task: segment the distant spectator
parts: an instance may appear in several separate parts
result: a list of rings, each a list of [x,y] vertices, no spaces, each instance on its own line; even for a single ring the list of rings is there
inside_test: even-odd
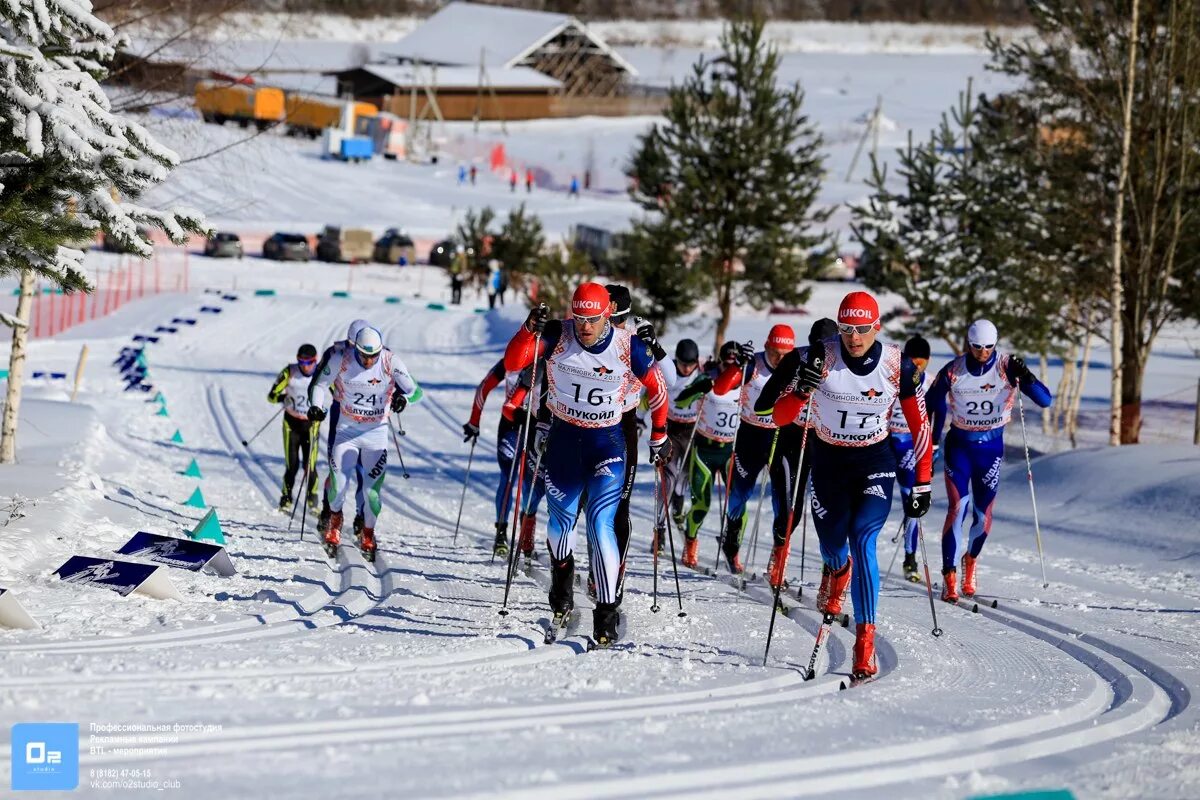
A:
[[[462,299],[463,277],[467,267],[465,250],[459,245],[449,267],[451,283],[451,304],[461,304]]]
[[[489,275],[487,283],[489,303],[489,308],[495,308],[496,302],[501,293],[504,282],[503,274],[500,261],[493,258],[488,261]]]
[[[457,179],[458,185],[465,185],[467,181],[467,170],[466,165],[460,164],[458,168],[457,175]]]
[[[534,175],[532,169],[527,168],[525,174],[525,186],[527,193],[531,193],[534,181]]]
[[[501,265],[499,273],[499,286],[498,297],[500,305],[504,306],[505,300],[505,294],[508,288],[508,274],[507,270]]]
[[[570,182],[569,191],[569,197],[577,199],[579,198],[580,186],[579,181],[577,176],[573,175]]]
[[[510,172],[510,191],[515,193],[518,183],[517,171],[513,168]]]
[[[591,190],[591,174],[590,170],[585,170],[584,174],[583,183],[583,190]]]
[[[470,182],[472,186],[476,185],[477,173],[478,171],[476,166],[472,164],[469,170],[469,176]]]

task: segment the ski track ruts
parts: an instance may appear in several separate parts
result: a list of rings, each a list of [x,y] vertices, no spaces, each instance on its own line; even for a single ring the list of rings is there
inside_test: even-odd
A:
[[[472,708],[413,714],[380,716],[345,720],[325,720],[244,726],[216,735],[190,736],[187,744],[169,746],[157,759],[212,757],[233,753],[264,752],[302,748],[420,739],[554,727],[583,726],[626,720],[639,720],[651,715],[681,715],[714,713],[728,710],[779,705],[793,706],[796,702],[840,691],[841,681],[827,679],[805,682],[797,673],[791,671],[753,681],[728,686],[625,698],[560,702],[533,706]],[[141,756],[81,756],[81,764],[123,763]]]

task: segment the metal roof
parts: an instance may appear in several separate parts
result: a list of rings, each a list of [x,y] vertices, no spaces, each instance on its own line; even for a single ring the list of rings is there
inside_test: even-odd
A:
[[[392,65],[368,64],[360,68],[365,72],[399,87],[428,86],[440,89],[474,89],[480,85],[479,66],[423,67],[415,70],[411,65]],[[528,67],[489,67],[486,71],[486,84],[495,89],[544,89],[548,90],[561,88],[561,82]]]

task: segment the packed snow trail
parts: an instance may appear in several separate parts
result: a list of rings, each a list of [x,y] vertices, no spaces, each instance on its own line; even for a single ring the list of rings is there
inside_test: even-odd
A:
[[[41,633],[0,632],[0,650],[8,666],[0,688],[5,721],[159,722],[221,725],[218,732],[190,734],[155,757],[83,753],[83,771],[102,766],[149,767],[196,797],[353,796],[385,790],[396,796],[696,797],[863,796],[959,797],[984,790],[1047,785],[1113,786],[1105,759],[1135,761],[1154,740],[1194,747],[1195,724],[1189,687],[1197,685],[1195,598],[1169,591],[1134,593],[1099,570],[1056,569],[1051,590],[1041,591],[1023,520],[998,516],[995,555],[981,565],[982,588],[1000,597],[1000,608],[979,612],[938,604],[944,638],[933,640],[924,588],[893,581],[881,595],[878,681],[842,692],[853,635],[836,626],[814,683],[801,680],[819,618],[812,606],[818,560],[812,538],[803,610],[778,620],[768,668],[760,662],[770,608],[760,591],[739,592],[725,582],[680,568],[686,618],[673,614],[669,558],[660,563],[660,614],[651,614],[650,470],[640,470],[620,649],[586,653],[583,636],[592,626],[581,589],[579,633],[543,646],[547,610],[544,544],[532,574],[516,571],[507,619],[497,615],[504,584],[504,563],[491,560],[496,398],[487,406],[456,548],[450,544],[469,449],[460,436],[477,382],[496,359],[519,316],[374,301],[241,294],[237,300],[202,299],[222,309],[146,350],[152,377],[167,399],[170,418],[156,417],[144,397],[123,393],[110,368],[87,392],[98,411],[76,469],[102,487],[63,489],[59,547],[23,565],[33,580],[21,596],[40,610]],[[308,516],[305,540],[275,508],[284,461],[277,424],[246,449],[239,444],[275,411],[264,397],[276,372],[304,341],[323,348],[357,315],[375,322],[427,393],[401,416],[408,481],[389,463],[376,564],[344,545],[333,562],[323,557]],[[179,534],[200,515],[178,504],[198,482],[176,474],[194,456],[202,467],[204,496],[217,507],[239,575],[228,579],[172,571],[187,603],[162,602],[58,585],[46,577],[67,550],[101,555],[139,529]],[[126,325],[154,326],[166,311],[154,303],[139,303],[123,315]],[[128,340],[109,323],[95,359],[108,362]],[[1006,479],[999,510],[1019,517],[1022,484]],[[1189,796],[1186,775],[1154,795]],[[711,560],[716,538],[705,530],[700,554]],[[792,553],[789,578],[798,585],[799,553]],[[881,536],[880,561],[891,556],[890,536]],[[1152,608],[1181,610],[1165,622]],[[164,443],[178,426],[185,443]]]

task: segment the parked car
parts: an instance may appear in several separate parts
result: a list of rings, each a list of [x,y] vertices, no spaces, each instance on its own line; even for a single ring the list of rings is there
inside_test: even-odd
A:
[[[428,262],[431,266],[436,266],[447,268],[453,263],[454,256],[459,246],[455,240],[451,239],[445,239],[434,244],[430,251]]]
[[[623,257],[624,251],[625,234],[594,226],[578,223],[574,228],[572,244],[575,250],[587,256],[600,275],[609,275]]]
[[[105,232],[101,234],[101,249],[108,252],[121,253],[133,253],[134,251],[120,242],[119,240]],[[145,241],[150,242],[152,239],[152,232],[149,227],[142,225],[137,225],[136,230],[139,237]]]
[[[810,267],[815,273],[815,279],[821,281],[853,281],[856,276],[856,268],[858,264],[858,258],[852,254],[846,253],[840,253],[828,250],[818,250],[810,253],[808,259]]]
[[[354,263],[370,261],[373,255],[373,236],[369,230],[357,228],[342,228],[338,226],[327,225],[318,236],[316,250],[316,258],[321,261]]]
[[[373,261],[390,264],[415,264],[415,247],[412,239],[395,228],[389,228],[380,239],[375,242],[372,257]]]
[[[308,262],[312,256],[310,245],[306,237],[300,234],[277,232],[263,243],[262,258],[285,261],[291,260]]]
[[[206,239],[204,250],[204,255],[215,258],[234,258],[241,259],[244,255],[243,245],[238,234],[230,232],[215,232]]]

